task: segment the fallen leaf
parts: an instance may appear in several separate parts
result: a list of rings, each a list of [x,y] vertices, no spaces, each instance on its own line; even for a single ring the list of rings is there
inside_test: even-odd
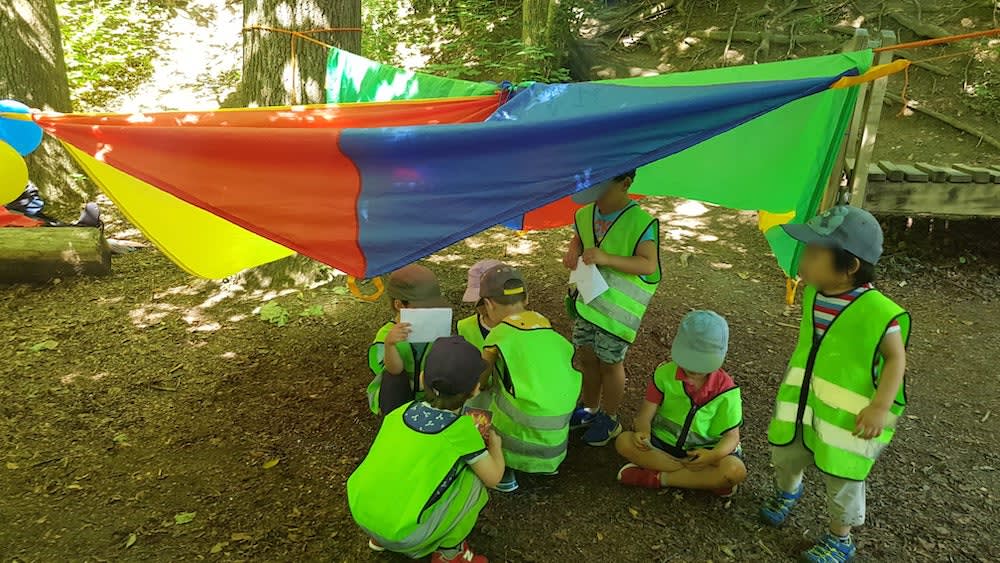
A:
[[[744,280],[748,280],[750,278],[750,274],[746,272],[739,272],[738,271],[737,276]]]
[[[133,533],[130,533],[127,538],[124,544],[124,546],[126,549],[132,546],[136,543],[137,539],[137,534]]]
[[[735,553],[731,547],[727,546],[720,546],[720,550],[726,555],[731,558],[735,558],[736,557]]]
[[[67,489],[77,490],[81,490],[82,486],[76,483],[74,483],[67,486]]]
[[[231,541],[250,541],[252,538],[250,534],[246,533],[233,533],[231,536]]]
[[[569,541],[569,534],[568,530],[563,529],[556,532],[552,534],[552,537],[561,541],[565,542]]]
[[[276,466],[280,462],[279,458],[274,458],[262,464],[262,468],[265,469],[270,469]]]
[[[19,464],[12,462],[6,462],[6,468],[10,470],[15,470],[19,468]]]
[[[679,260],[682,266],[684,267],[688,267],[689,261],[691,259],[692,255],[691,253],[685,253],[680,256]]]
[[[175,523],[179,525],[186,524],[191,522],[195,519],[197,512],[183,512],[175,515],[174,517]]]
[[[210,553],[215,554],[219,553],[230,543],[228,542],[220,542],[213,545],[214,546],[210,549]]]
[[[639,517],[639,512],[636,508],[632,507],[629,507],[628,510],[632,517],[638,519]]]
[[[31,347],[31,351],[38,352],[50,350],[54,350],[58,347],[59,343],[54,340],[47,340],[36,344]]]
[[[598,532],[596,536],[598,541],[603,541],[605,537],[604,536],[602,533]]]

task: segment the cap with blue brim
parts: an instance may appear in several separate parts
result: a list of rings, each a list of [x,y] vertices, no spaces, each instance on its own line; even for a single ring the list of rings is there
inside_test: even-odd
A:
[[[829,248],[845,250],[860,259],[871,264],[877,263],[883,251],[883,232],[876,218],[864,209],[846,205],[840,205],[831,208],[823,213],[812,218],[807,223],[789,224],[781,225],[782,229],[795,240],[807,244],[813,244]]]

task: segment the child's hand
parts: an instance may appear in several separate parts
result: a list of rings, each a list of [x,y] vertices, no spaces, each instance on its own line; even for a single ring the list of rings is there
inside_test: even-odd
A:
[[[883,431],[888,413],[888,409],[874,404],[870,404],[858,414],[856,420],[855,436],[868,440],[872,439],[880,435]]]
[[[399,343],[406,341],[412,329],[410,323],[399,322],[401,323],[396,323],[386,336],[385,341],[385,346],[394,346]]]
[[[633,443],[636,448],[641,451],[649,451],[651,442],[650,441],[650,434],[647,432],[637,432],[639,431],[633,433]]]
[[[692,471],[700,471],[714,465],[717,460],[717,455],[713,450],[705,449],[696,449],[688,452],[688,461],[686,461],[685,466]]]
[[[498,452],[502,450],[502,441],[499,435],[491,428],[488,433],[487,446],[490,451],[498,451]]]
[[[601,249],[595,247],[587,249],[583,252],[582,257],[584,263],[590,265],[596,265],[600,266],[607,265],[609,259],[609,255]]]
[[[570,248],[564,255],[562,259],[562,263],[566,269],[574,270],[577,267],[580,254],[575,248]]]

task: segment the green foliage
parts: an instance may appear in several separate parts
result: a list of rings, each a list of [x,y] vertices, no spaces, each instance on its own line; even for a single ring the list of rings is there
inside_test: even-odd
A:
[[[363,55],[388,64],[420,66],[420,70],[441,76],[469,80],[522,82],[528,80],[560,82],[569,81],[569,71],[561,66],[565,58],[563,40],[556,40],[552,46],[528,46],[522,40],[522,3],[518,0],[415,0],[401,4],[396,0],[364,0],[363,5],[364,28],[370,31],[363,36]],[[585,11],[571,2],[553,2],[559,11],[554,18],[559,29],[558,38],[577,32]],[[410,52],[425,60],[425,64],[415,65],[401,54]]]
[[[261,307],[259,311],[259,315],[262,320],[269,322],[279,327],[287,325],[289,318],[289,311],[279,304],[273,301],[270,301]]]
[[[152,62],[159,48],[163,47],[159,32],[182,0],[143,1],[139,0],[59,0],[58,7],[71,94],[78,110],[90,111],[103,109],[117,97],[134,89],[152,75],[154,68]]]

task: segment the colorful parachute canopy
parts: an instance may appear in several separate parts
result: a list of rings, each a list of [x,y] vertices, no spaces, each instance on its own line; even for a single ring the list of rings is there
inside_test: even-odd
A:
[[[637,194],[682,196],[735,208],[785,214],[803,221],[814,215],[818,200],[827,184],[857,94],[856,89],[825,90],[796,100],[676,154],[641,168],[632,192]],[[849,53],[771,63],[598,82],[639,87],[690,86],[718,85],[831,76],[852,71],[867,72],[872,60],[871,51]],[[416,97],[430,91],[441,92],[434,85],[444,79],[397,69],[334,49],[330,53],[327,84],[345,83],[347,74],[353,84],[366,83],[365,98],[359,98],[356,91],[342,88],[336,92],[328,91],[328,102],[348,102],[364,100],[386,101]],[[577,207],[567,197],[505,222],[510,227],[529,230],[569,225]],[[791,276],[797,269],[797,243],[777,228],[765,231],[781,267]],[[465,82],[454,86],[457,92],[469,93],[458,88],[483,85]],[[404,75],[407,88],[395,87]]]
[[[656,195],[680,195],[740,208],[796,213],[796,218],[810,217],[831,169],[856,89],[828,89],[841,78],[866,71],[871,52],[773,64],[600,83],[532,85],[501,105],[506,93],[460,98],[340,104],[327,106],[118,115],[35,115],[36,121],[65,144],[134,224],[184,269],[202,277],[222,277],[297,251],[361,278],[385,273],[489,227],[503,223],[533,228],[566,224],[574,207],[565,197],[631,168],[641,167],[635,192]],[[767,231],[782,266],[793,273],[796,246]],[[377,89],[373,97],[396,95],[358,73],[354,83]],[[422,87],[407,86],[402,95],[426,92]]]

